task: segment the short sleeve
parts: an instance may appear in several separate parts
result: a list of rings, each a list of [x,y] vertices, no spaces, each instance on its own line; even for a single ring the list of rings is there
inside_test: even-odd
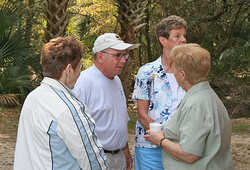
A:
[[[135,101],[139,99],[144,100],[149,100],[150,88],[152,80],[151,75],[153,73],[148,72],[145,68],[145,66],[141,68],[140,68],[136,77],[132,99]]]
[[[187,112],[183,115],[183,119],[181,121],[179,129],[180,137],[180,143],[179,143],[183,151],[192,154],[199,156],[202,156],[205,146],[207,137],[210,131],[211,127],[211,120],[208,120],[208,114],[205,110],[200,107],[196,105],[193,105],[184,112]]]

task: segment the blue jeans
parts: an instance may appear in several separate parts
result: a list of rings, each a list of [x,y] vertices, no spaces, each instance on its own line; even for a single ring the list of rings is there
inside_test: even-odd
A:
[[[162,150],[160,147],[154,148],[149,148],[135,147],[134,160],[134,170],[164,170],[162,163]]]

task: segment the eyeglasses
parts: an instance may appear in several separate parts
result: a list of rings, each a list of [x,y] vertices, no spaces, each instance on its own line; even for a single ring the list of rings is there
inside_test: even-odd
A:
[[[116,59],[121,60],[123,56],[124,58],[125,56],[126,61],[128,59],[129,55],[128,53],[123,54],[121,53],[115,54],[109,53],[105,51],[101,51],[101,53],[105,53],[116,57]]]

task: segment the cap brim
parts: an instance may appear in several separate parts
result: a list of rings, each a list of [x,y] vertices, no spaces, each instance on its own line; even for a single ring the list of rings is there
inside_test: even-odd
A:
[[[139,44],[134,44],[124,43],[121,43],[117,44],[113,46],[110,47],[110,48],[118,50],[131,50],[139,47],[141,45]]]

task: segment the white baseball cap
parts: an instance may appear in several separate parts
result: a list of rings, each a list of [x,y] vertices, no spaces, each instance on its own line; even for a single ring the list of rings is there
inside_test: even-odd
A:
[[[134,44],[126,43],[123,41],[121,39],[118,34],[112,33],[106,33],[102,35],[101,35],[95,40],[93,49],[92,49],[94,54],[105,49],[110,48],[114,49],[119,50],[133,49],[138,47],[140,45],[138,44]]]

